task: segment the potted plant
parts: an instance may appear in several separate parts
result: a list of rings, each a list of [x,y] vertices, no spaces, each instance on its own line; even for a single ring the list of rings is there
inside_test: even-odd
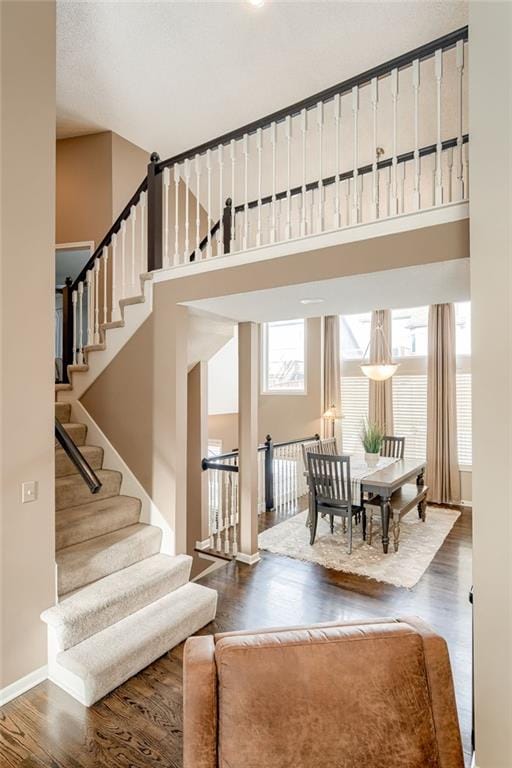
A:
[[[365,421],[363,431],[361,437],[362,442],[365,452],[365,460],[368,466],[376,466],[378,462],[384,433],[378,425],[367,421]]]

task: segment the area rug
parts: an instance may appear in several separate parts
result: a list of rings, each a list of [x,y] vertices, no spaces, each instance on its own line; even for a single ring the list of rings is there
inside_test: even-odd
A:
[[[380,527],[375,530],[371,547],[362,540],[361,525],[356,525],[353,536],[353,550],[351,556],[346,551],[346,537],[341,528],[341,520],[335,527],[334,535],[330,533],[328,518],[319,518],[316,541],[312,547],[309,543],[309,529],[305,527],[307,512],[300,513],[259,534],[259,548],[277,554],[318,564],[330,569],[363,576],[400,587],[413,588],[420,580],[460,514],[457,510],[427,507],[426,523],[422,523],[414,509],[401,520],[399,552],[394,553],[391,539],[389,552],[386,556],[382,550]]]

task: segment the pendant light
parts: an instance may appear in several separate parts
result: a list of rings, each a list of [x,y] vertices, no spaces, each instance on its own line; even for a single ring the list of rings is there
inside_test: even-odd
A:
[[[384,359],[377,362],[368,361],[367,363],[362,363],[360,367],[364,375],[375,381],[384,381],[392,377],[397,371],[399,364],[393,363],[391,353],[389,347],[383,328],[382,324],[378,324],[375,329],[374,334],[375,343],[374,348],[377,348],[377,341],[379,333],[382,340],[382,348],[384,351]],[[371,337],[363,356],[363,360],[365,359],[372,341]]]

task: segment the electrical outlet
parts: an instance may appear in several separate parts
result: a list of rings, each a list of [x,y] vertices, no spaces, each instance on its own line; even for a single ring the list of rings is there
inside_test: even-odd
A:
[[[22,483],[22,503],[27,503],[35,501],[37,499],[38,485],[37,481],[27,481]]]

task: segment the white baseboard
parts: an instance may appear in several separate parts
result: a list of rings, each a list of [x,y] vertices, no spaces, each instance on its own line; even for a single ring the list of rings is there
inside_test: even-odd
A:
[[[211,541],[209,537],[207,539],[200,541],[199,540],[195,542],[195,548],[201,550],[205,550],[209,549],[211,545]]]
[[[255,564],[261,560],[260,556],[259,551],[251,555],[241,552],[239,552],[236,557],[236,560],[245,564],[250,565]]]
[[[45,665],[14,682],[0,690],[0,706],[2,706],[34,687],[48,678],[48,667]]]

